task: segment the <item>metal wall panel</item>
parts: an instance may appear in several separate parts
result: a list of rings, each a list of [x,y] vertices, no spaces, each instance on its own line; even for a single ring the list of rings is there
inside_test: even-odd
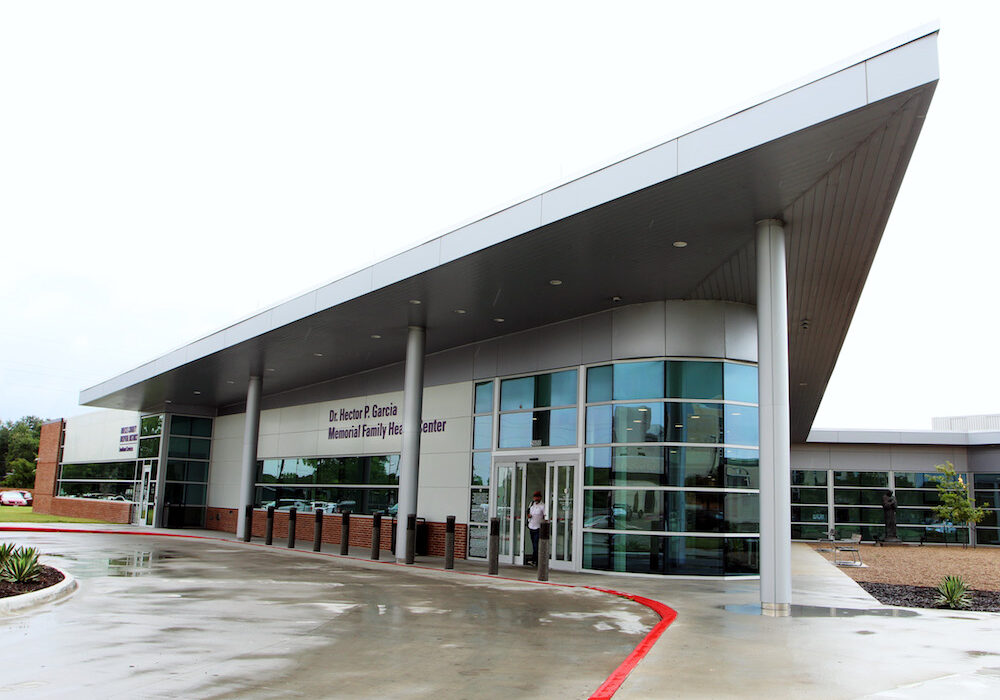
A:
[[[758,356],[756,307],[742,304],[729,303],[725,305],[725,357],[732,359],[757,362]]]
[[[538,352],[541,334],[539,329],[532,330],[503,337],[499,340],[498,369],[499,376],[528,373],[532,373],[538,370]]]
[[[580,318],[581,338],[581,363],[588,364],[609,361],[612,357],[612,346],[613,324],[612,312],[608,311]]]
[[[540,328],[537,337],[538,348],[537,353],[538,370],[547,370],[579,365],[582,361],[581,342],[581,325],[579,319]]]
[[[725,306],[719,303],[704,301],[668,301],[664,303],[665,313],[665,356],[725,357]]]
[[[540,225],[541,211],[541,195],[508,208],[442,236],[440,240],[440,256],[441,264],[455,260],[535,229]]]
[[[317,310],[332,307],[373,291],[373,268],[369,267],[324,286],[316,290],[316,306]]]
[[[496,338],[485,342],[478,343],[474,346],[473,355],[473,378],[477,380],[492,378],[498,375],[498,359],[500,342]]]
[[[938,79],[939,75],[937,45],[937,34],[935,33],[899,47],[868,60],[865,65],[867,70],[867,98],[870,103],[893,95]]]
[[[616,309],[612,312],[612,354],[615,359],[624,359],[644,357],[657,357],[665,355],[665,319],[664,302],[649,302]]]
[[[315,313],[317,292],[313,291],[285,302],[272,309],[271,314],[271,323],[276,328],[306,317]]]

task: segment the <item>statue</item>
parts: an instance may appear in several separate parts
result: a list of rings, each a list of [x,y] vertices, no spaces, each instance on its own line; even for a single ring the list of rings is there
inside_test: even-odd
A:
[[[882,505],[886,530],[885,535],[885,540],[892,541],[898,541],[899,539],[897,534],[896,519],[897,502],[891,491],[886,491],[882,496]]]

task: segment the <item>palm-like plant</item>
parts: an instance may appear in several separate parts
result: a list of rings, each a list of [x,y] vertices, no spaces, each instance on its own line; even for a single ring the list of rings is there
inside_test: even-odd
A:
[[[5,560],[0,568],[0,579],[14,583],[24,583],[32,581],[38,578],[42,571],[42,565],[38,562],[39,551],[33,548],[25,547],[15,551]]]
[[[971,606],[972,598],[964,581],[959,576],[946,576],[938,586],[937,588],[939,595],[935,602],[939,605],[946,605],[952,609],[966,608]]]

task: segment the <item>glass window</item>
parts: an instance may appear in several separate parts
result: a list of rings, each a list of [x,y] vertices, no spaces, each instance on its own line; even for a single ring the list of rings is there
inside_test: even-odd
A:
[[[613,400],[643,399],[664,398],[664,371],[663,362],[655,361],[653,362],[639,362],[621,363],[613,365]]]
[[[535,405],[539,407],[576,405],[577,401],[577,370],[569,370],[550,374],[536,376],[536,396]]]
[[[759,434],[758,421],[758,411],[756,407],[730,405],[725,407],[725,428],[724,441],[729,444],[758,445]]]
[[[799,470],[791,470],[791,481],[792,485],[810,486],[827,486],[827,471]]]
[[[602,444],[612,442],[612,413],[613,407],[609,405],[588,407],[586,410],[586,442],[589,444]]]
[[[534,376],[514,379],[501,380],[501,392],[500,411],[526,409],[534,408]]]
[[[989,545],[1000,545],[1000,529],[982,528],[977,528],[976,532],[976,536],[978,544]]]
[[[612,400],[613,366],[609,365],[589,368],[587,372],[587,402],[600,402]]]
[[[693,403],[667,403],[669,417],[667,419],[668,433],[667,440],[673,442],[719,443],[723,442],[723,404]],[[756,434],[754,441],[746,444],[756,445]]]
[[[387,455],[385,456],[372,456],[367,458],[367,472],[363,477],[367,476],[361,483],[377,485],[398,485],[399,481],[399,467],[400,455]]]
[[[929,525],[940,521],[931,509],[913,508],[899,508],[897,511],[897,523],[904,524]]]
[[[500,436],[499,443],[501,448],[513,448],[537,446],[571,445],[576,443],[576,409],[558,409],[550,411],[539,411],[519,413],[500,414]]]
[[[181,437],[170,436],[169,441],[168,456],[174,458],[182,458],[202,459],[207,460],[209,456],[211,441],[206,439]]]
[[[753,574],[758,571],[759,547],[757,538],[727,538],[671,537],[617,533],[600,533],[584,532],[584,568],[609,571],[685,575]]]
[[[159,435],[162,433],[163,417],[162,415],[156,415],[143,417],[140,422],[140,436],[142,437]]]
[[[723,399],[723,362],[672,361],[667,363],[667,397],[672,398],[704,399]]]
[[[160,441],[159,437],[140,438],[139,445],[139,458],[155,458],[159,456]]]
[[[895,493],[898,505],[903,506],[934,506],[940,504],[940,499],[937,491],[923,490],[916,491],[900,490]],[[877,505],[881,505],[880,497]]]
[[[838,488],[834,490],[834,503],[840,505],[869,505],[881,507],[883,490],[857,489],[842,489]],[[897,500],[901,506],[904,502]],[[910,492],[913,493],[921,493],[919,492]]]
[[[294,507],[300,512],[311,512],[318,508],[329,514],[347,511],[358,514],[371,515],[377,513],[386,515],[397,502],[397,488],[357,488],[269,485],[261,485],[256,488],[255,497],[255,507],[265,508],[271,506],[281,511],[287,511]]]
[[[791,489],[791,502],[801,504],[823,504],[827,503],[827,489],[823,488],[802,488],[793,486]]]
[[[492,415],[476,416],[474,420],[473,449],[491,449],[492,425]]]
[[[58,496],[63,497],[72,497],[119,501],[132,501],[135,481],[96,481],[76,482],[68,481],[60,482]]]
[[[828,519],[828,509],[824,506],[791,506],[791,520],[797,522],[811,522],[826,523]]]
[[[115,480],[136,480],[136,464],[133,460],[128,462],[101,463],[81,464],[64,464],[61,469],[61,479],[92,479]]]
[[[884,524],[884,517],[883,510],[879,508],[847,507],[837,507],[834,511],[835,520],[838,524],[853,523],[876,524]]]
[[[841,486],[853,486],[888,487],[888,473],[883,471],[835,471],[833,475],[834,477],[834,485]]]
[[[724,363],[724,375],[725,399],[733,401],[739,401],[751,403],[758,403],[758,378],[757,367],[730,363]]]
[[[936,483],[933,479],[940,475],[937,473],[927,473],[895,472],[894,477],[895,486],[898,488],[927,488],[936,489]]]
[[[673,532],[759,532],[759,496],[755,494],[734,494],[730,493],[685,491],[685,492],[668,492],[668,505],[666,529]]]
[[[172,435],[202,437],[211,437],[212,431],[212,419],[208,418],[191,417],[174,415],[171,418],[170,434]]]
[[[798,524],[791,524],[791,538],[797,540],[811,540],[825,538],[828,534],[828,528],[826,525]]]
[[[474,413],[492,413],[493,409],[493,389],[494,383],[490,380],[489,382],[479,383],[475,385],[475,400]]]
[[[613,406],[613,419],[612,442],[622,443],[653,442],[663,442],[665,438],[664,429],[664,405],[660,403],[644,403],[640,404],[617,404]],[[591,407],[596,410],[604,407]]]
[[[472,484],[479,486],[488,486],[490,482],[491,460],[491,454],[487,452],[475,452],[472,457]]]
[[[577,413],[577,408],[568,409],[555,409],[550,412],[538,412],[542,413],[549,413],[550,419],[548,430],[548,443],[543,443],[552,446],[576,445]]]

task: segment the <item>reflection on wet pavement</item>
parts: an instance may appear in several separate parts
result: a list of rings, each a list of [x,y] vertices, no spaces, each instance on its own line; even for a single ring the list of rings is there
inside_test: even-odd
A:
[[[343,560],[202,541],[128,536],[19,533],[7,538],[42,548],[51,563],[79,578],[79,592],[54,605],[14,617],[0,617],[0,657],[19,661],[5,672],[5,687],[16,687],[17,697],[302,697],[516,697],[536,693],[553,697],[582,697],[596,689],[658,619],[650,610],[630,601],[586,590],[410,570],[392,566],[366,570]]]
[[[790,608],[790,617],[862,617],[869,616],[903,618],[920,616],[919,612],[913,610],[898,608],[858,609],[817,606],[800,605],[792,604]],[[760,604],[749,604],[747,605],[726,605],[721,607],[728,612],[749,615],[762,615]]]

